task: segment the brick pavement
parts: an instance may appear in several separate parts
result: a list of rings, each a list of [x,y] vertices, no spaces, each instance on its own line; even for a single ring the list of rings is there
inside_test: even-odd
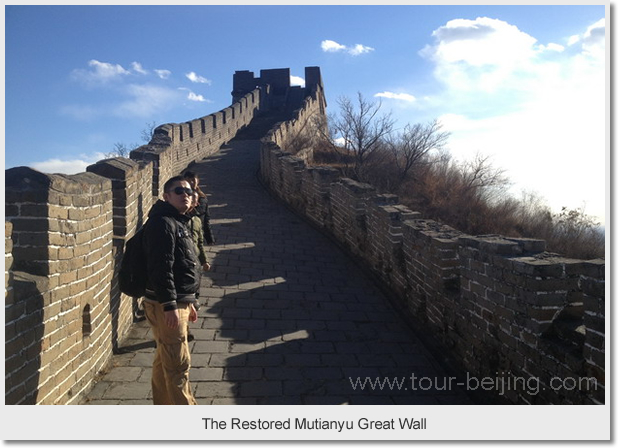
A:
[[[441,388],[447,375],[406,325],[377,288],[350,259],[326,237],[273,199],[258,182],[259,142],[252,140],[233,142],[217,154],[195,165],[209,196],[211,222],[217,243],[209,249],[213,270],[204,276],[201,289],[202,302],[198,322],[190,326],[195,339],[190,343],[192,355],[191,382],[199,405],[241,404],[472,404],[461,390],[425,390],[430,382],[418,383],[413,391],[410,376],[438,379],[435,384]],[[128,338],[81,404],[151,404],[150,376],[154,347],[147,323],[143,321],[135,324]],[[349,378],[408,378],[401,390],[361,388],[353,388]]]

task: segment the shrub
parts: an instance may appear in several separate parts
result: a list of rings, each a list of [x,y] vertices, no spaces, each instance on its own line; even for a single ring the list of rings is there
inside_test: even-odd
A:
[[[331,117],[327,132],[320,132],[318,141],[313,141],[313,164],[326,165],[339,169],[342,176],[373,185],[379,192],[397,194],[402,204],[422,213],[423,217],[442,222],[468,234],[499,234],[506,236],[545,239],[547,250],[573,258],[588,259],[605,257],[605,232],[581,209],[564,209],[559,213],[553,213],[538,195],[526,193],[519,200],[506,193],[510,183],[503,170],[493,165],[488,157],[479,154],[473,159],[464,163],[454,161],[446,149],[448,133],[442,131],[437,119],[425,125],[406,125],[400,134],[395,134],[391,114],[379,115],[381,104],[371,103],[359,93],[356,105],[346,98],[339,99],[341,115]]]
[[[359,170],[349,168],[354,164],[355,156],[329,144],[320,144],[314,148],[314,164],[327,165],[339,169],[342,176],[369,183],[381,192],[397,194],[401,203],[413,210],[421,212],[423,217],[445,223],[463,232],[474,235],[495,234],[506,236],[544,239],[548,251],[572,258],[582,259],[605,258],[605,238],[603,230],[581,209],[564,209],[559,213],[553,213],[539,196],[527,193],[519,200],[506,193],[509,182],[502,170],[493,166],[487,157],[478,156],[470,162],[456,163],[444,149],[433,154],[426,154],[415,163],[403,181],[392,173],[398,173],[397,159],[387,150],[375,150],[370,161],[365,162],[362,178],[358,176]]]

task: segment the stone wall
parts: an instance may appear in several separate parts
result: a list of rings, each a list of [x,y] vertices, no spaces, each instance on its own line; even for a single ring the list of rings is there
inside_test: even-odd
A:
[[[399,203],[397,196],[377,194],[372,186],[339,177],[334,169],[307,166],[303,160],[283,151],[281,146],[292,131],[278,133],[284,127],[280,127],[263,140],[261,152],[261,178],[274,194],[334,238],[380,280],[408,317],[430,334],[439,346],[453,354],[458,365],[473,376],[471,386],[491,394],[493,398],[519,404],[604,404],[605,315],[605,260],[572,260],[545,252],[545,242],[540,240],[506,238],[499,236],[470,236],[435,221],[427,220]]]
[[[171,177],[178,174],[191,164],[217,152],[221,146],[230,141],[240,129],[247,127],[259,109],[261,90],[255,89],[242,97],[231,106],[213,114],[184,123],[179,124],[173,123],[160,126],[155,129],[151,142],[132,151],[129,157],[133,160],[143,162],[152,162],[154,167],[153,195],[159,196],[164,182]]]
[[[12,265],[5,305],[5,404],[52,404],[68,402],[87,387],[93,376],[105,363],[111,350],[114,323],[109,308],[112,263],[112,195],[109,181],[88,172],[70,176],[43,174],[27,168],[15,168],[6,172],[6,216],[12,226]]]
[[[588,262],[563,258],[544,252],[544,241],[493,237],[462,237],[460,241],[462,304],[465,310],[461,318],[469,319],[467,343],[469,347],[462,353],[466,367],[485,376],[494,375],[498,372],[513,384],[520,378],[524,378],[543,391],[533,395],[522,393],[518,390],[506,389],[503,394],[512,401],[536,404],[571,404],[603,402],[603,377],[597,377],[598,385],[593,391],[587,391],[592,366],[584,357],[584,342],[599,332],[585,323],[582,280],[588,277],[604,283],[604,262],[600,260]],[[596,290],[596,301],[603,301],[604,291]],[[600,331],[604,340],[604,321]]]
[[[110,180],[113,200],[113,212],[112,216],[113,228],[112,241],[113,245],[112,260],[113,258],[110,298],[110,312],[116,322],[111,335],[114,350],[118,348],[118,342],[125,336],[133,322],[137,304],[133,299],[119,292],[117,277],[126,241],[131,238],[147,219],[147,214],[157,198],[152,192],[154,164],[150,163],[146,164],[133,161],[129,159],[118,158],[100,161],[88,167],[88,171]]]
[[[315,68],[309,67],[305,70],[307,80],[317,76],[316,82],[306,89],[294,87],[288,91],[293,92],[299,97],[300,106],[294,110],[290,120],[277,123],[265,136],[266,141],[276,144],[283,150],[294,154],[297,159],[311,160],[314,146],[320,139],[320,135],[327,135],[326,108],[326,101],[323,88],[319,74],[315,75]],[[304,90],[310,90],[308,95],[304,95]],[[293,100],[291,104],[297,104]]]
[[[256,84],[252,74],[241,83],[242,93],[235,87],[232,105],[215,113],[184,123],[168,123],[156,128],[149,143],[132,151],[129,158],[115,158],[100,161],[88,167],[87,172],[74,175],[46,174],[24,167],[6,170],[5,272],[5,404],[66,404],[77,402],[79,395],[90,386],[95,375],[103,368],[128,332],[134,318],[135,300],[118,292],[117,275],[126,241],[142,226],[153,203],[162,195],[163,182],[181,172],[193,163],[215,153],[251,122],[259,112],[267,112],[270,105],[294,107],[300,111],[289,126],[294,131],[307,123],[307,111],[326,107],[322,91],[319,67],[306,68],[311,99],[304,101],[305,89],[295,89],[290,98],[289,69],[263,70],[264,79]],[[279,129],[280,140],[285,141],[287,133]]]
[[[172,176],[179,174],[193,162],[215,153],[252,120],[259,107],[261,91],[257,88],[243,96],[231,106],[213,114],[186,123],[161,125],[157,128],[150,143],[131,152],[130,159],[118,158],[103,160],[87,168],[87,172],[74,175],[46,174],[24,167],[6,170],[5,277],[5,404],[67,404],[76,402],[80,394],[90,386],[94,377],[104,366],[129,330],[134,318],[134,300],[118,291],[117,274],[125,243],[145,221],[150,207],[161,196],[163,183]]]
[[[605,403],[605,260],[571,260],[545,253],[543,241],[467,235],[442,224],[427,219],[399,204],[396,196],[377,194],[372,186],[341,178],[333,168],[307,167],[303,158],[312,150],[303,134],[324,131],[325,100],[319,70],[306,68],[307,87],[311,92],[294,112],[293,119],[277,124],[262,141],[260,174],[265,184],[281,199],[331,235],[368,267],[405,309],[478,378],[498,378],[515,386],[494,393],[514,403]],[[265,85],[248,92],[235,91],[235,104],[221,111],[186,123],[159,125],[150,143],[131,152],[130,159],[118,158],[101,161],[87,168],[88,172],[70,176],[40,173],[23,167],[6,170],[5,275],[5,404],[62,404],[74,402],[108,360],[132,324],[133,300],[120,294],[115,280],[125,241],[144,223],[148,210],[161,193],[162,183],[194,162],[217,151],[251,121],[263,105],[282,102],[270,99],[271,85]],[[283,151],[292,147],[301,149],[297,157]],[[256,80],[242,77],[249,89]],[[538,392],[529,393],[538,384]]]

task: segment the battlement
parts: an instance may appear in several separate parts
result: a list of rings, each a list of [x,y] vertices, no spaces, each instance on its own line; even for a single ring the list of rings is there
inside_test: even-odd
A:
[[[546,252],[543,240],[468,235],[427,218],[399,203],[397,196],[378,194],[373,186],[340,177],[336,169],[306,166],[312,150],[311,135],[325,131],[326,102],[319,67],[307,67],[305,88],[289,86],[289,69],[262,70],[258,79],[248,70],[234,73],[233,104],[225,109],[185,123],[169,123],[157,127],[150,143],[132,151],[129,158],[103,159],[77,175],[47,174],[23,167],[6,170],[5,275],[5,404],[65,404],[77,401],[126,336],[133,322],[133,300],[118,291],[117,272],[125,243],[146,220],[146,214],[161,193],[163,183],[195,162],[214,154],[261,115],[269,113],[286,119],[276,122],[261,141],[260,177],[271,192],[329,235],[358,260],[382,284],[395,305],[417,326],[445,347],[462,366],[478,378],[502,372],[508,378],[536,379],[545,387],[535,396],[512,389],[502,397],[512,403],[592,404],[605,402],[605,260],[571,260]],[[569,387],[551,387],[553,379],[595,380],[596,389],[588,391]],[[283,150],[295,146],[295,156]]]
[[[87,172],[74,175],[46,174],[23,166],[6,170],[5,275],[6,335],[6,389],[5,400],[7,404],[63,404],[75,402],[126,336],[134,320],[134,300],[118,292],[117,274],[125,243],[142,225],[151,206],[162,193],[162,186],[167,179],[180,173],[192,163],[216,153],[242,130],[247,128],[258,113],[267,113],[280,103],[293,110],[303,108],[304,92],[314,91],[320,81],[319,68],[307,68],[310,90],[289,87],[289,69],[263,70],[259,80],[240,75],[237,87],[244,89],[241,94],[236,94],[231,105],[217,112],[183,123],[169,123],[156,127],[151,142],[132,151],[129,159],[119,157],[100,161],[88,167]]]
[[[261,177],[272,193],[332,237],[348,252],[354,255],[383,286],[395,304],[416,328],[420,328],[456,359],[457,364],[478,378],[500,378],[505,385],[534,381],[539,387],[535,395],[518,388],[507,388],[491,398],[519,404],[596,404],[605,402],[604,356],[605,318],[605,260],[571,260],[546,252],[543,240],[503,237],[498,235],[471,236],[435,221],[423,219],[421,214],[399,204],[396,196],[378,194],[373,186],[340,177],[335,169],[307,167],[303,160],[283,151],[296,131],[287,128],[284,136],[274,130],[262,144]],[[572,385],[595,385],[586,390]]]
[[[234,102],[248,93],[258,88],[264,89],[268,88],[269,95],[274,96],[284,96],[288,94],[291,87],[290,68],[281,68],[275,69],[260,70],[260,77],[255,77],[254,73],[246,70],[240,71],[236,71],[233,77],[233,87],[232,96]],[[305,91],[310,92],[317,88],[323,89],[321,74],[319,67],[305,67]]]

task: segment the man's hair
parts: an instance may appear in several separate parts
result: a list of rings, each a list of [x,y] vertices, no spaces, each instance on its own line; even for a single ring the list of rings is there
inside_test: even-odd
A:
[[[165,193],[169,193],[175,183],[182,181],[186,181],[186,179],[181,176],[175,176],[171,178],[164,184],[163,190]]]

